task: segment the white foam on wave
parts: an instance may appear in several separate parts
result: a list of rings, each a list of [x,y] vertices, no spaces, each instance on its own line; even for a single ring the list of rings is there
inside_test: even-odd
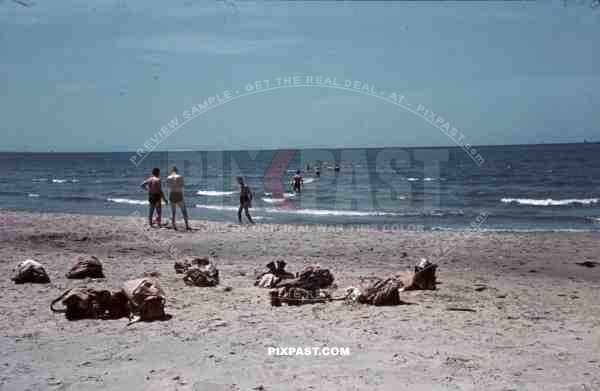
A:
[[[481,227],[476,230],[483,233],[534,233],[557,232],[574,232],[578,233],[589,232],[593,232],[593,230],[587,229],[561,228],[533,228],[529,229],[525,228],[521,229],[517,228],[485,228]],[[448,231],[452,232],[457,231],[464,231],[466,227],[453,227],[435,226],[430,228],[431,231]]]
[[[293,213],[322,216],[324,215],[331,216],[378,216],[393,215],[393,213],[383,212],[358,211],[340,210],[330,210],[326,209],[322,210],[310,209],[299,209],[295,211],[289,211]],[[277,209],[275,212],[279,212]]]
[[[387,212],[365,211],[334,210],[325,209],[323,210],[309,209],[281,210],[274,208],[251,208],[255,210],[263,211],[269,213],[284,213],[299,214],[319,216],[373,216],[396,215],[393,213]],[[212,210],[233,211],[237,211],[239,207],[224,205],[204,205],[198,204],[194,207],[199,208]]]
[[[410,177],[405,179],[408,181],[418,181],[421,179],[417,178]]]
[[[284,193],[278,194],[274,196],[271,196],[270,193],[265,193],[266,197],[262,198],[262,201],[266,203],[273,204],[287,202],[285,201],[291,200],[291,198],[295,197],[295,193]]]
[[[141,205],[147,205],[149,201],[137,200],[130,199],[124,198],[108,198],[107,201],[111,202],[124,204]]]
[[[500,200],[502,203],[513,204],[525,205],[534,206],[563,206],[577,204],[584,205],[588,205],[598,203],[600,199],[595,198],[591,199],[566,199],[562,200],[546,199],[523,199],[507,198],[503,198]]]
[[[533,228],[529,229],[525,228],[524,229],[512,228],[481,228],[478,230],[482,232],[495,233],[534,233],[557,232],[568,232],[577,233],[594,232],[589,229],[563,228]]]
[[[268,192],[265,192],[264,195],[272,198],[275,199],[292,198],[296,196],[296,193],[276,193],[272,194]]]
[[[277,203],[282,203],[290,199],[290,197],[278,198],[274,198],[264,197],[266,198],[262,198],[262,201],[266,203],[272,204]]]
[[[52,183],[65,183],[69,180],[65,179],[52,179]]]
[[[33,177],[32,182],[48,182],[48,178],[34,178]]]
[[[209,191],[198,191],[196,194],[198,195],[212,197],[219,197],[223,196],[232,195],[236,193],[231,191],[229,192],[207,190]]]
[[[30,193],[29,192],[28,197],[35,198],[40,197],[40,195],[35,193]]]
[[[196,204],[195,207],[198,208],[206,209],[211,210],[232,211],[237,211],[238,207],[233,206],[215,205],[208,205]]]

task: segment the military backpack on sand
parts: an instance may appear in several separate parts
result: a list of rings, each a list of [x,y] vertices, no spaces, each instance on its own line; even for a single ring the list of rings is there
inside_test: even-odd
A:
[[[113,293],[107,290],[80,287],[69,289],[56,299],[52,301],[50,308],[53,312],[64,313],[68,320],[92,319],[116,319],[124,317],[129,317],[130,313],[127,296],[121,291]],[[55,305],[60,300],[65,309],[55,309]]]
[[[165,319],[166,315],[164,309],[166,301],[166,296],[157,280],[153,278],[142,278],[140,279],[130,280],[124,283],[123,287],[123,291],[130,303],[131,312],[138,317],[138,320],[148,321]]]
[[[16,284],[31,283],[50,283],[50,279],[41,263],[31,259],[27,259],[17,265],[13,271],[13,277],[11,278]]]
[[[93,256],[78,256],[74,265],[66,275],[67,278],[72,279],[95,278],[104,278],[103,268],[101,263],[97,257]]]

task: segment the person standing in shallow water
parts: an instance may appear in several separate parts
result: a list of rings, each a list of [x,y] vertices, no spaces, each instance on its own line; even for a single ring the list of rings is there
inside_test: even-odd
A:
[[[240,205],[238,211],[238,220],[241,225],[242,221],[242,210],[244,210],[246,216],[250,223],[255,224],[251,217],[249,213],[249,208],[251,207],[252,195],[251,188],[247,185],[242,177],[238,177],[237,179],[240,186]]]
[[[164,200],[167,205],[168,203],[161,188],[160,175],[160,169],[155,167],[152,171],[152,175],[141,184],[141,187],[148,190],[149,210],[149,223],[150,227],[154,227],[153,222],[153,217],[155,209],[157,213],[157,220],[159,229],[161,227],[162,209],[162,205],[161,201]]]
[[[302,189],[303,185],[303,179],[300,173],[300,170],[297,170],[295,175],[294,175],[292,179],[293,181],[293,191],[297,193],[300,193]]]
[[[169,200],[171,204],[172,212],[172,223],[173,229],[177,230],[176,225],[176,209],[178,205],[185,220],[186,230],[191,230],[188,220],[188,216],[183,194],[184,192],[184,180],[183,176],[178,174],[178,169],[174,165],[170,170],[169,175],[167,179],[167,183],[169,192]]]

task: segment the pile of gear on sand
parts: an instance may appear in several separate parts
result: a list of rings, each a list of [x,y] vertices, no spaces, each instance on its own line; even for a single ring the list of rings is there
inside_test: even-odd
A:
[[[130,324],[140,321],[166,320],[170,318],[165,312],[166,295],[157,278],[148,276],[126,281],[118,291],[112,291],[105,289],[82,287],[69,288],[51,303],[50,308],[54,313],[64,313],[68,320],[93,319],[110,319],[129,318]],[[206,287],[219,285],[219,273],[213,262],[207,257],[193,257],[184,259],[175,263],[175,273],[184,273],[183,281],[186,285]],[[70,279],[105,279],[102,262],[96,256],[79,256],[74,260],[74,264],[64,277]],[[28,259],[15,266],[12,279],[16,284],[33,283],[50,284],[50,279],[43,265],[39,261]],[[62,308],[58,308],[57,302],[62,303]]]
[[[423,258],[411,271],[402,272],[387,278],[378,278],[366,287],[349,287],[344,290],[344,295],[340,297],[332,297],[331,290],[336,288],[333,275],[329,269],[322,268],[318,265],[305,266],[300,272],[294,274],[285,270],[287,264],[281,260],[267,264],[266,270],[256,276],[255,286],[270,289],[269,294],[271,306],[279,306],[286,304],[291,306],[340,300],[378,306],[404,304],[400,298],[400,292],[408,290],[436,290],[436,266]],[[64,313],[68,320],[89,319],[111,319],[128,318],[131,324],[140,320],[144,321],[163,320],[171,318],[165,313],[166,296],[154,272],[150,276],[126,281],[118,291],[85,287],[76,287],[67,290],[51,303],[50,308],[53,312]],[[175,274],[183,274],[183,281],[187,286],[206,287],[214,287],[219,285],[219,271],[209,257],[190,257],[174,263]],[[64,277],[71,279],[104,279],[105,275],[101,261],[93,256],[79,256]],[[28,259],[16,265],[12,279],[16,284],[33,283],[50,283],[50,279],[43,265],[36,260]],[[59,300],[64,308],[56,308]]]
[[[334,300],[341,300],[378,306],[393,305],[398,305],[403,303],[400,298],[400,292],[411,290],[436,290],[436,265],[423,258],[411,271],[401,272],[396,275],[384,279],[378,278],[365,288],[361,288],[352,286],[345,289],[345,294],[340,297],[334,298],[328,289],[333,287],[334,276],[328,269],[324,269],[317,265],[306,266],[301,272],[294,274],[285,270],[286,265],[284,261],[271,262],[266,265],[267,270],[256,276],[255,286],[271,289],[269,293],[272,306],[291,305],[300,305],[310,303],[321,303]]]

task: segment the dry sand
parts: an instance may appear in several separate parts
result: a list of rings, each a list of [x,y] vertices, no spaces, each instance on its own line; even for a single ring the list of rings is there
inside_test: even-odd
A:
[[[182,233],[165,229],[142,232],[130,218],[3,212],[0,239],[2,272],[0,390],[469,390],[600,390],[600,267],[586,268],[575,264],[586,260],[599,261],[599,234],[568,233],[488,234],[469,239],[440,262],[438,272],[440,283],[437,291],[402,293],[402,299],[415,304],[392,307],[371,307],[340,302],[276,308],[270,307],[267,291],[253,286],[253,273],[275,258],[286,259],[290,271],[298,271],[305,263],[318,263],[333,270],[338,288],[335,294],[369,276],[384,276],[406,269],[450,239],[450,233],[260,233],[229,226],[224,231]],[[70,321],[49,311],[49,302],[70,286],[86,285],[118,289],[122,282],[156,270],[168,295],[167,312],[173,316],[169,321],[127,325],[127,319]],[[215,288],[186,287],[173,269],[173,259],[147,238],[148,233],[166,240],[183,255],[204,255],[214,251],[222,277],[222,285]],[[63,278],[76,254],[96,255],[104,262],[106,280],[71,281]],[[43,262],[53,282],[46,285],[16,285],[9,279],[15,263],[31,257]],[[268,347],[349,347],[350,356],[268,356]],[[449,306],[469,308],[476,312],[447,311]],[[194,222],[193,226],[207,228],[206,222]]]

